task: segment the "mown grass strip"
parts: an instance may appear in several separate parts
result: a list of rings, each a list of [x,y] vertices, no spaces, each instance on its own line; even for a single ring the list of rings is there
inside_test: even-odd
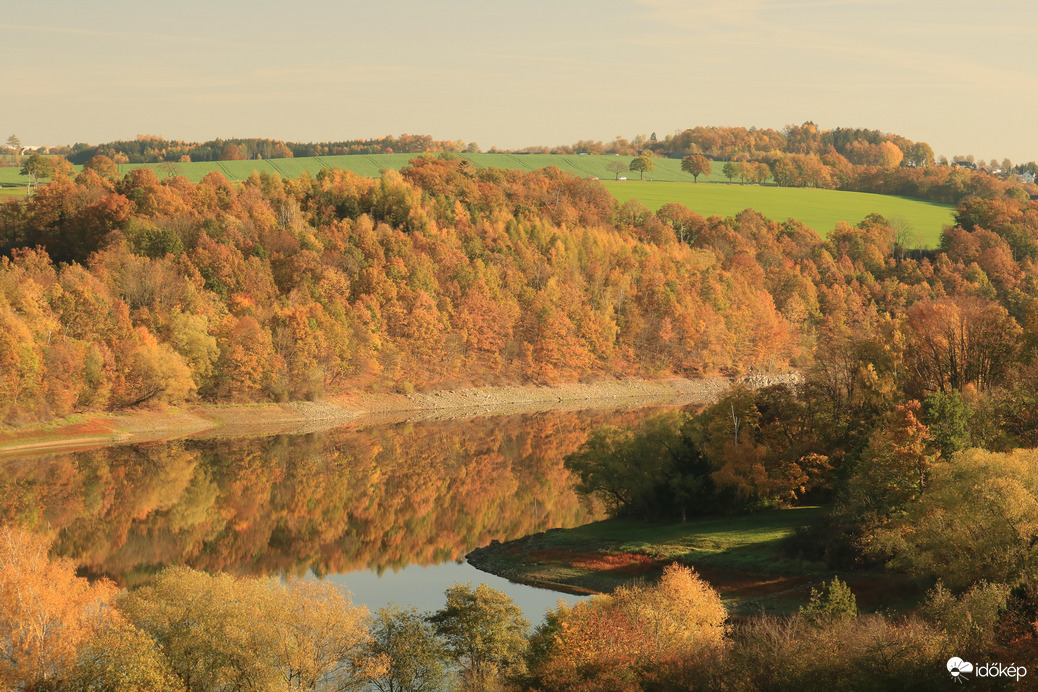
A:
[[[716,215],[724,217],[734,216],[745,209],[751,208],[772,219],[779,221],[795,218],[825,237],[840,221],[854,226],[871,213],[878,213],[891,222],[907,224],[913,236],[911,244],[916,247],[937,247],[943,227],[953,223],[954,208],[949,205],[885,195],[817,189],[733,184],[701,184],[629,181],[624,182],[604,181],[604,185],[622,203],[634,198],[653,211],[670,202],[679,203],[705,216]]]

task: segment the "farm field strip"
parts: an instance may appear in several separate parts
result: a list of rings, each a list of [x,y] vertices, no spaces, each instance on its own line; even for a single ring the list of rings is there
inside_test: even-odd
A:
[[[313,157],[236,161],[192,162],[174,163],[171,169],[197,183],[211,170],[220,170],[232,180],[244,180],[254,171],[276,173],[284,177],[296,177],[306,172],[313,176],[324,167],[335,167],[349,170],[366,177],[375,177],[384,169],[398,170],[420,154],[401,153],[393,154],[328,155]],[[615,174],[605,169],[608,163],[619,159],[627,165],[633,157],[605,155],[504,154],[494,153],[465,154],[457,155],[472,161],[479,168],[492,167],[528,171],[532,171],[555,165],[565,172],[583,177],[592,176],[605,180],[614,178]],[[657,170],[646,174],[646,180],[663,181],[691,181],[692,177],[680,170],[680,159],[654,159]],[[159,178],[168,177],[171,168],[169,163],[148,163],[144,164],[118,164],[119,171],[122,175],[135,167],[151,168]],[[18,167],[2,167],[0,171],[0,183],[26,183],[26,178],[20,175]],[[700,176],[700,181],[726,181],[720,173],[720,163],[710,176]],[[638,177],[634,172],[624,171],[621,175]]]
[[[782,188],[773,186],[644,182],[628,180],[623,182],[603,181],[610,193],[621,202],[636,199],[651,210],[655,210],[667,203],[679,203],[704,216],[717,215],[724,217],[733,216],[750,207],[768,218],[779,221],[795,218],[822,235],[827,235],[842,221],[854,226],[871,213],[881,214],[889,221],[906,223],[914,237],[911,244],[915,247],[937,247],[944,226],[953,224],[954,207],[949,205],[886,195],[807,188]]]

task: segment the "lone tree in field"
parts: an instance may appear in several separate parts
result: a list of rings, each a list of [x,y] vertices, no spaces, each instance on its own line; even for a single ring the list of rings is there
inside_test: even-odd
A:
[[[738,162],[728,161],[725,164],[722,170],[723,174],[729,179],[729,183],[731,183],[733,178],[742,174],[742,164]]]
[[[53,174],[53,169],[51,161],[37,153],[33,153],[26,161],[22,167],[20,173],[29,177],[30,181],[27,187],[27,195],[37,187],[41,178],[50,178]]]
[[[655,166],[654,161],[650,157],[642,155],[637,157],[632,160],[629,166],[629,170],[634,171],[638,171],[640,174],[640,179],[644,180],[644,172],[648,171],[651,172],[655,170]]]
[[[614,180],[618,179],[620,174],[626,170],[628,170],[628,165],[623,161],[618,159],[608,162],[605,167],[607,171],[614,173]]]
[[[698,182],[698,175],[703,174],[709,175],[711,171],[710,161],[701,155],[695,154],[686,157],[682,159],[681,168],[684,172],[691,174],[694,178],[694,182]]]
[[[167,178],[172,178],[181,174],[180,167],[177,162],[168,161],[161,163],[160,169],[165,172]]]

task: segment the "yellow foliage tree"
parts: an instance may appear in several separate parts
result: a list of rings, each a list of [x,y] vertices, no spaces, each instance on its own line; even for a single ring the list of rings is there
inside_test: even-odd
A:
[[[724,645],[727,613],[718,593],[705,582],[689,567],[673,563],[664,569],[660,582],[654,586],[627,586],[618,588],[613,595],[614,606],[626,613],[639,627],[651,643],[647,653],[650,660],[661,661],[671,658],[686,659],[695,658],[703,652],[717,651]]]
[[[189,689],[215,689],[219,688],[311,690],[326,686],[341,690],[353,689],[385,670],[386,660],[369,654],[368,611],[363,607],[353,607],[348,596],[334,584],[295,580],[287,584],[274,579],[244,579],[225,574],[213,575],[183,567],[166,568],[154,581],[120,598],[119,607],[129,621],[154,638],[180,681]]]
[[[72,669],[79,647],[113,616],[109,606],[117,587],[104,579],[93,584],[76,576],[74,563],[66,558],[53,560],[48,556],[49,542],[45,538],[11,527],[0,528],[0,683],[6,687],[28,687],[61,681]]]

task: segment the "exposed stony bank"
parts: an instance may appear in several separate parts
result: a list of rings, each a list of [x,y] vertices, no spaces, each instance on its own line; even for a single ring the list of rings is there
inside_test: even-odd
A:
[[[554,386],[504,386],[467,388],[408,394],[351,394],[318,402],[242,405],[206,405],[158,410],[137,410],[115,414],[83,416],[47,425],[29,426],[0,432],[0,458],[173,438],[309,432],[347,425],[359,426],[408,421],[454,419],[556,410],[631,408],[653,405],[711,404],[734,384],[725,377],[693,379],[636,380],[562,384]],[[743,377],[738,383],[756,388],[798,379],[796,374]]]

